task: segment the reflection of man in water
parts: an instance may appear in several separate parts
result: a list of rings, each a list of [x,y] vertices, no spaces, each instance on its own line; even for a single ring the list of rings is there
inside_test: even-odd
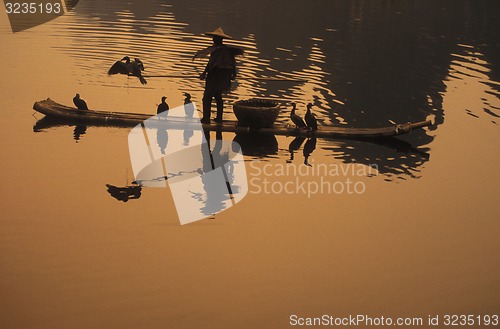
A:
[[[210,55],[210,58],[203,72],[199,78],[206,81],[203,99],[203,114],[202,123],[210,123],[211,109],[212,98],[215,98],[217,106],[217,115],[214,121],[218,122],[222,122],[223,108],[222,92],[229,90],[231,81],[235,79],[236,75],[236,67],[235,56],[244,54],[241,48],[227,46],[223,44],[223,39],[232,37],[225,34],[223,30],[219,27],[214,31],[205,34],[213,37],[213,46],[208,47],[196,53],[194,58],[204,55]]]
[[[199,200],[204,202],[204,206],[200,208],[200,212],[206,215],[213,215],[225,209],[226,207],[225,203],[231,196],[226,193],[221,193],[221,191],[213,188],[213,181],[211,181],[207,175],[202,175],[201,180],[205,192],[205,196],[199,195],[196,196]],[[222,134],[219,130],[216,136],[217,141],[213,152],[210,149],[210,133],[208,130],[204,130],[205,138],[208,145],[202,144],[202,151],[203,173],[208,173],[220,166],[221,166],[221,161],[228,162],[221,158],[225,156],[221,152]],[[207,145],[209,148],[204,149]],[[230,189],[228,192],[232,193]],[[226,180],[226,185],[227,184],[227,177]]]

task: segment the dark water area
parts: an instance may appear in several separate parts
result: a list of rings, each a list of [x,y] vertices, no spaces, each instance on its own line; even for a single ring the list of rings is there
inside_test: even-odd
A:
[[[498,173],[500,128],[500,2],[492,0],[392,1],[388,0],[246,1],[118,1],[82,0],[68,13],[40,26],[12,34],[6,14],[0,13],[0,53],[3,63],[0,131],[2,194],[0,205],[0,322],[1,328],[288,328],[290,314],[303,316],[365,314],[377,316],[403,317],[453,314],[498,315],[500,266],[498,251],[500,177]],[[432,120],[432,125],[398,137],[370,140],[310,138],[209,132],[205,139],[234,141],[241,145],[249,186],[247,197],[231,208],[195,223],[180,226],[171,189],[142,186],[133,175],[128,140],[131,128],[53,120],[32,111],[33,103],[48,97],[71,107],[74,94],[79,92],[92,109],[154,115],[163,94],[172,108],[182,105],[187,91],[200,110],[204,82],[196,78],[206,65],[206,59],[191,60],[195,52],[212,44],[205,33],[219,26],[233,38],[226,43],[243,48],[246,54],[238,59],[238,77],[225,97],[224,119],[235,120],[231,105],[237,100],[255,97],[274,100],[283,106],[276,125],[290,126],[291,102],[297,102],[297,114],[304,116],[309,101],[321,127],[391,127],[401,123]],[[271,190],[274,185],[321,183],[331,184],[353,181],[363,187],[362,193],[283,192]],[[134,77],[106,75],[110,66],[125,55],[142,58],[146,75],[171,75],[177,78],[148,77],[144,86]],[[157,130],[150,136],[162,154],[181,142],[194,139],[192,134]],[[289,79],[294,81],[265,81],[264,77]]]
[[[442,100],[450,65],[455,62],[467,70],[465,77],[476,78],[491,89],[490,93],[497,99],[499,91],[496,76],[499,63],[498,15],[499,5],[493,1],[440,1],[436,2],[350,1],[282,2],[233,2],[229,4],[219,1],[201,3],[193,2],[168,2],[150,1],[124,4],[109,2],[91,1],[74,9],[75,23],[69,26],[65,21],[55,34],[71,32],[73,42],[62,50],[80,60],[81,71],[77,73],[87,75],[94,84],[103,84],[101,80],[92,81],[92,77],[98,77],[97,69],[103,72],[111,57],[128,51],[136,53],[147,61],[149,74],[198,74],[201,64],[193,69],[191,59],[193,53],[206,43],[199,36],[213,28],[215,20],[236,38],[233,43],[244,48],[248,53],[240,62],[240,74],[250,79],[239,82],[229,97],[229,102],[247,96],[278,98],[286,102],[297,101],[303,111],[307,102],[314,102],[321,125],[347,125],[355,127],[379,127],[411,121],[422,121],[431,116],[434,121],[428,132],[420,131],[413,133],[408,140],[414,147],[429,145],[434,138],[433,133],[445,120]],[[362,144],[352,149],[350,143],[334,147],[348,163],[354,161],[368,165],[384,157],[385,151]],[[427,160],[418,152],[397,163],[380,163],[382,170],[392,171],[391,167],[418,167]],[[306,79],[308,83],[265,82],[251,79],[260,76]],[[179,89],[197,93],[203,85],[191,79],[177,81]],[[472,115],[480,115],[493,121],[499,116],[498,109],[484,101],[484,110]],[[288,123],[288,113],[283,111],[279,122]],[[485,78],[478,78],[475,73],[486,74]],[[86,65],[92,59],[96,65]]]

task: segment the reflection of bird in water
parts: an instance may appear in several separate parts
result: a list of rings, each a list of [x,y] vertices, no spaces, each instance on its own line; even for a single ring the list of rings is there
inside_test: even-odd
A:
[[[315,149],[316,147],[316,137],[311,137],[313,138],[309,138],[305,144],[303,150],[304,160],[304,164],[308,166],[313,166],[309,164],[308,157],[309,159],[309,157]]]
[[[184,108],[185,114],[187,118],[192,118],[194,113],[194,106],[191,100],[191,95],[188,93],[184,93],[185,97],[184,102]]]
[[[80,136],[85,134],[86,132],[87,126],[83,125],[79,125],[75,126],[73,134],[74,138],[74,139],[77,143],[80,139]]]
[[[142,71],[144,71],[144,66],[141,60],[137,58],[133,61],[130,60],[130,57],[126,56],[119,61],[115,62],[112,66],[108,71],[108,75],[120,74],[129,75],[135,76],[139,78],[139,79],[142,84],[146,84],[147,82],[142,76]]]
[[[309,130],[315,131],[318,130],[317,120],[313,113],[311,112],[311,108],[313,105],[314,104],[311,103],[307,104],[307,111],[305,115],[305,121]]]
[[[169,110],[169,106],[165,101],[167,97],[165,96],[164,96],[161,98],[162,102],[158,105],[157,110],[157,114],[159,114],[161,113]],[[167,114],[169,113],[164,113]]]
[[[123,187],[118,187],[113,185],[107,184],[106,185],[108,193],[116,199],[120,201],[126,202],[131,199],[136,199],[140,198],[142,189],[142,187],[133,183],[132,184],[134,185]]]
[[[188,92],[184,93],[185,97],[184,102],[184,109],[186,118],[193,118],[194,110],[194,105],[191,100],[191,96]],[[184,145],[189,145],[190,139],[193,136],[194,132],[192,129],[184,129],[183,136],[184,141]]]
[[[77,93],[73,99],[73,102],[76,107],[80,110],[88,110],[88,107],[86,103],[83,99],[81,99],[79,94]]]
[[[302,118],[295,113],[296,109],[296,104],[293,102],[291,103],[292,107],[290,117],[292,121],[295,125],[295,129],[297,130],[301,128],[306,128],[306,124]]]
[[[159,127],[157,131],[157,143],[160,148],[161,153],[164,154],[165,154],[165,150],[168,144],[168,134],[167,129]]]
[[[190,142],[191,137],[195,134],[194,133],[193,129],[184,129],[183,134],[183,142],[185,146],[188,146]]]
[[[301,136],[297,136],[290,142],[288,150],[289,150],[290,154],[290,159],[286,161],[288,162],[286,163],[291,163],[294,159],[294,152],[298,150],[304,141],[305,139],[305,137]]]

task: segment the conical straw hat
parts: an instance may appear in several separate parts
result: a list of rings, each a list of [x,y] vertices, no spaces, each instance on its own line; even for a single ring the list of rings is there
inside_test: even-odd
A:
[[[224,32],[221,27],[218,27],[217,29],[211,32],[204,33],[207,35],[212,36],[219,36],[219,37],[232,39],[232,37],[224,33]]]

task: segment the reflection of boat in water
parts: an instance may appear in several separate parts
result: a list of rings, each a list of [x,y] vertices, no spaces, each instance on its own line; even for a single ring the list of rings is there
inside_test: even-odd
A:
[[[130,127],[135,126],[150,118],[153,115],[131,113],[99,111],[91,110],[80,110],[59,104],[49,99],[34,103],[33,109],[48,116],[62,119],[108,126],[121,126]],[[315,137],[328,138],[336,137],[349,138],[376,138],[400,135],[408,133],[413,130],[431,125],[431,120],[414,123],[407,123],[381,128],[356,128],[344,127],[322,126],[320,130],[314,133]],[[208,130],[223,131],[241,133],[253,133],[271,135],[293,135],[310,136],[310,132],[300,131],[283,126],[276,126],[269,128],[253,128],[238,126],[236,121],[226,121],[221,124],[203,124],[203,128]],[[185,129],[188,122],[182,122],[179,126]],[[197,123],[193,119],[193,124]],[[173,123],[172,127],[175,128]]]
[[[277,154],[278,150],[278,142],[275,136],[273,135],[247,134],[236,134],[233,141],[238,143],[240,146],[244,155],[251,156],[264,156]]]

